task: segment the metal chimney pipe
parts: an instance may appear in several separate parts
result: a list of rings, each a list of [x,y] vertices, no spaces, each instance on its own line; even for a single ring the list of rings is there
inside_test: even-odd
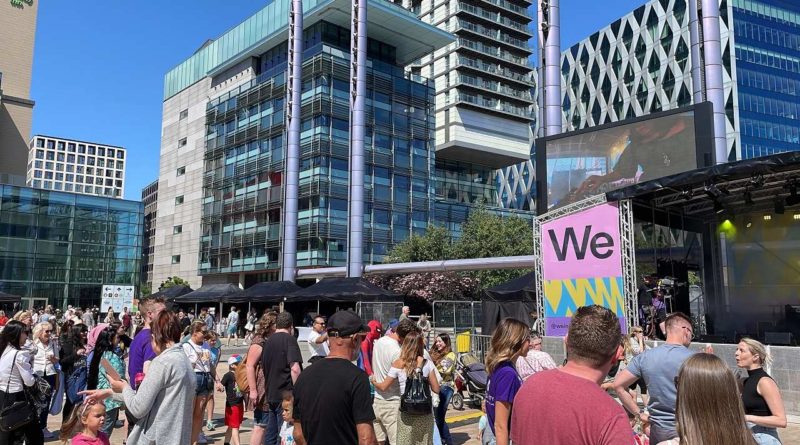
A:
[[[367,47],[367,0],[353,0],[352,9],[350,65],[351,65],[350,104],[350,142],[349,175],[348,226],[347,251],[347,277],[362,277],[363,271],[364,193],[365,161],[364,151],[365,135],[365,110]]]
[[[702,0],[702,30],[703,42],[706,98],[712,103],[714,128],[715,163],[720,164],[728,162],[726,118],[723,79],[722,53],[721,48],[719,0]]]
[[[705,101],[704,87],[703,82],[703,62],[701,50],[701,42],[699,17],[698,8],[698,0],[689,0],[688,4],[689,10],[690,50],[691,73],[693,94],[693,103],[700,103]]]
[[[288,28],[289,36],[288,43],[286,113],[287,143],[284,177],[284,187],[282,255],[281,280],[294,281],[296,272],[297,256],[298,211],[301,111],[303,32],[303,13],[302,0],[292,0]]]
[[[562,115],[561,111],[562,101],[560,66],[561,55],[560,44],[560,13],[559,0],[542,0],[539,7],[545,7],[549,5],[546,23],[548,27],[543,33],[546,39],[544,44],[545,54],[544,67],[545,71],[545,114],[546,126],[545,133],[547,137],[562,133]]]

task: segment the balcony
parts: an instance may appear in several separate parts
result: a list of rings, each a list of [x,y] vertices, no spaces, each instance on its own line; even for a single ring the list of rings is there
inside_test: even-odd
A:
[[[517,14],[530,20],[530,18],[527,13],[527,8],[512,3],[506,0],[483,0],[483,2],[487,4],[491,4],[497,7],[513,13]]]
[[[455,103],[463,103],[472,105],[495,112],[527,120],[533,120],[534,116],[529,106],[516,106],[497,99],[488,99],[479,95],[466,93],[459,91],[455,93]]]
[[[500,31],[459,19],[455,26],[449,27],[448,31],[452,33],[464,30],[474,33],[487,38],[495,42],[503,43],[511,46],[518,50],[524,51],[528,53],[532,53],[531,49],[528,46],[528,42],[525,40],[512,37],[507,34]]]
[[[459,37],[457,43],[460,48],[465,48],[508,62],[515,64],[528,69],[532,69],[532,66],[526,57],[522,57],[516,56],[498,47],[484,44],[479,42],[475,42],[468,39]]]
[[[474,59],[464,56],[459,56],[455,64],[456,67],[464,67],[503,78],[508,80],[512,80],[530,87],[535,86],[535,77],[533,72],[526,74],[517,73],[498,64],[493,64],[484,62],[478,59]]]
[[[491,22],[494,24],[500,24],[530,36],[533,35],[526,24],[504,17],[500,12],[492,12],[482,8],[462,2],[459,2],[455,7],[455,12],[464,12],[482,18]]]
[[[501,94],[515,100],[518,100],[533,103],[530,91],[513,89],[493,81],[488,81],[477,77],[462,75],[457,75],[457,85],[460,84],[465,85],[484,90],[491,93]]]

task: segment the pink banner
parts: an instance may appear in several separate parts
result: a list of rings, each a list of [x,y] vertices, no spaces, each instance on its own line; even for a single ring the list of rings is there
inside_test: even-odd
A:
[[[543,274],[545,280],[622,276],[622,269],[620,249],[619,210],[615,203],[605,203],[589,209],[542,224],[542,236]]]

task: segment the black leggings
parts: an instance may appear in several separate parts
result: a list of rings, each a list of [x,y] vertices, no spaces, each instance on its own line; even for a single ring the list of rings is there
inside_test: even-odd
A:
[[[44,442],[43,433],[38,419],[35,419],[22,427],[10,432],[6,432],[0,431],[0,444],[14,444],[17,438],[24,438],[26,445],[43,445]],[[17,401],[22,401],[26,400],[23,392],[11,393],[6,393],[0,390],[0,410],[6,406],[12,404]]]

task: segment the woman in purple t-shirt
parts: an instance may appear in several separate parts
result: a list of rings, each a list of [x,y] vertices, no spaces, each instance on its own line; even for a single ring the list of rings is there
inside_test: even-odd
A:
[[[507,318],[500,322],[492,336],[489,351],[486,357],[486,368],[489,378],[486,400],[486,412],[490,427],[495,436],[497,445],[508,445],[512,405],[515,396],[522,384],[522,380],[515,369],[514,364],[518,358],[524,356],[529,348],[530,331],[527,325],[517,319]]]

